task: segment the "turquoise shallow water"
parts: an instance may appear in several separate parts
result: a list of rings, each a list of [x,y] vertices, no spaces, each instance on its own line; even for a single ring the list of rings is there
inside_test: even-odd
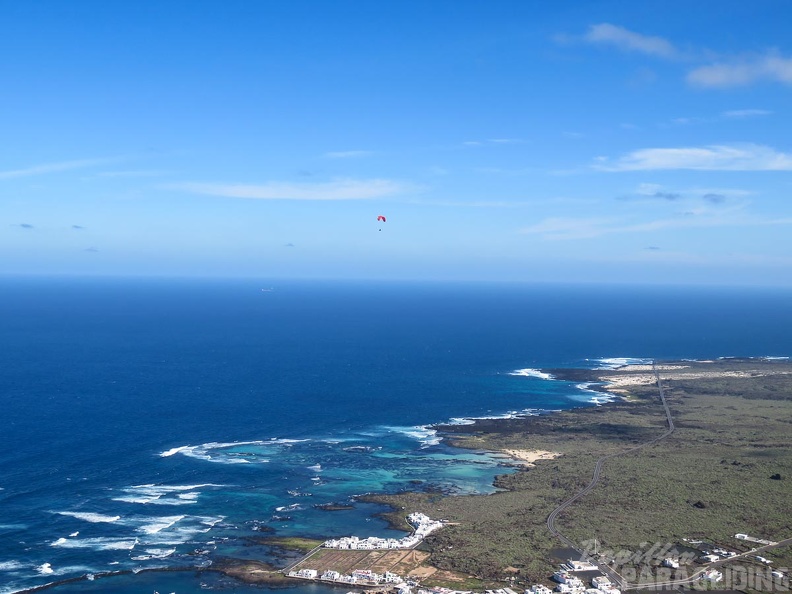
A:
[[[785,356],[792,352],[792,294],[776,291],[344,283],[47,279],[0,279],[0,341],[6,361],[0,380],[0,594],[106,571],[209,566],[218,555],[271,559],[273,552],[247,541],[265,527],[278,534],[320,537],[394,535],[376,516],[379,507],[354,501],[354,494],[438,487],[455,494],[491,493],[493,476],[508,471],[497,456],[448,448],[430,425],[479,417],[519,415],[591,404],[594,393],[573,384],[544,378],[528,369],[603,365],[603,357]],[[139,573],[57,586],[52,592],[204,592],[208,590],[261,591],[193,570],[173,573]],[[354,509],[329,512],[315,506],[331,502],[352,504]]]

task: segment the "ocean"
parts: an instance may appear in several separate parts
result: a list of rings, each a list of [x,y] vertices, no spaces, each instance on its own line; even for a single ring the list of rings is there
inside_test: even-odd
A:
[[[762,289],[453,283],[124,279],[0,277],[0,345],[3,355],[0,396],[0,594],[8,594],[48,584],[52,593],[91,592],[195,594],[208,591],[259,592],[263,589],[197,570],[224,556],[278,561],[276,552],[249,539],[268,534],[325,538],[344,536],[401,536],[377,517],[380,507],[353,499],[360,494],[440,487],[452,494],[492,493],[494,476],[511,471],[496,454],[451,448],[431,425],[494,416],[513,416],[601,404],[609,399],[573,383],[545,378],[537,370],[562,367],[601,367],[639,359],[789,356],[792,352],[792,289]],[[331,592],[319,585],[300,585],[297,594]],[[330,512],[316,506],[332,502],[352,508]],[[181,569],[173,572],[140,571],[157,568]]]

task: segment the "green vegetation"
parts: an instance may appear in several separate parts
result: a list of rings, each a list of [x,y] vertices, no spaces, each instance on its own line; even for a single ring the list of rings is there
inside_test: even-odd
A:
[[[321,545],[324,541],[297,537],[287,537],[269,536],[254,539],[256,542],[261,544],[278,547],[284,549],[306,553]]]
[[[792,448],[788,437],[792,420],[792,364],[754,360],[728,360],[711,363],[678,363],[661,366],[661,376],[676,429],[669,437],[640,449],[635,447],[664,434],[669,426],[649,369],[634,368],[605,372],[564,370],[573,380],[595,381],[599,378],[644,380],[629,387],[628,399],[607,405],[520,419],[483,420],[473,425],[440,428],[454,445],[479,450],[539,450],[561,453],[560,457],[528,466],[515,464],[517,471],[496,477],[499,492],[485,496],[448,496],[432,492],[369,496],[365,499],[388,504],[392,510],[385,515],[394,527],[410,531],[404,515],[415,510],[451,523],[429,536],[418,549],[407,551],[344,551],[320,549],[296,566],[342,571],[367,568],[413,576],[428,585],[478,591],[494,587],[542,582],[571,554],[547,529],[546,518],[556,507],[589,484],[597,460],[607,454],[620,454],[607,460],[596,488],[570,506],[557,521],[557,529],[582,547],[595,541],[602,559],[621,558],[620,571],[639,576],[658,564],[670,546],[686,545],[685,539],[700,540],[732,550],[746,551],[750,545],[733,537],[737,532],[775,541],[792,537]],[[223,560],[214,569],[252,582],[277,580],[272,568],[255,562]],[[307,539],[266,537],[256,541],[306,553],[321,542]],[[777,567],[792,567],[792,548],[787,545],[762,552]],[[767,568],[752,558],[741,559],[740,564]],[[644,556],[638,563],[625,560],[633,555]]]
[[[601,550],[640,552],[642,543],[680,544],[683,538],[697,538],[734,548],[740,544],[733,538],[738,531],[777,541],[792,536],[792,487],[792,451],[788,437],[792,420],[792,366],[786,363],[730,360],[714,363],[685,363],[685,373],[664,370],[661,375],[677,430],[663,441],[606,461],[599,485],[562,515],[556,526],[578,544],[596,538]],[[455,523],[427,538],[433,566],[494,583],[517,576],[520,581],[546,580],[561,554],[552,550],[560,544],[550,536],[544,522],[553,508],[589,483],[596,460],[602,455],[623,451],[662,434],[668,428],[655,385],[631,387],[631,401],[524,419],[483,421],[475,425],[446,427],[456,445],[483,450],[519,449],[560,451],[562,456],[498,478],[497,485],[505,491],[486,496],[450,497],[409,493],[376,498],[393,506],[393,520],[414,509]],[[792,567],[789,547],[767,552],[775,566]],[[619,371],[607,373],[618,378]]]

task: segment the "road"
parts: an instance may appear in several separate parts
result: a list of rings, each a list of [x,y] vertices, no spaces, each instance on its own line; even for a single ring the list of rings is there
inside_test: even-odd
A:
[[[665,411],[668,428],[663,434],[639,445],[614,453],[601,456],[596,462],[592,478],[588,485],[576,494],[563,502],[549,514],[546,523],[548,530],[566,545],[582,553],[581,549],[570,539],[562,534],[555,525],[556,521],[561,514],[575,502],[593,490],[596,486],[600,478],[604,464],[609,459],[632,452],[656,443],[672,434],[676,429],[666,400],[663,386],[654,360],[651,367],[655,376],[661,402]],[[621,589],[626,589],[630,587],[620,575],[604,563],[598,563],[600,570],[614,583]]]

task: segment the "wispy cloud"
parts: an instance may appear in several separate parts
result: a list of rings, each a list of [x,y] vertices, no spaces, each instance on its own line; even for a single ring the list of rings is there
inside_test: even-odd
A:
[[[661,37],[644,35],[610,23],[602,23],[590,26],[588,31],[583,37],[584,41],[595,44],[610,45],[624,51],[641,53],[663,58],[677,58],[679,53],[672,43]]]
[[[386,179],[340,179],[329,182],[315,183],[270,182],[263,184],[238,184],[198,183],[192,182],[168,185],[167,188],[207,195],[226,197],[268,200],[317,200],[321,201],[344,200],[361,200],[379,198],[416,190],[414,186]]]
[[[360,150],[350,150],[346,151],[338,151],[328,152],[323,155],[324,158],[333,159],[343,159],[360,158],[369,156],[373,154],[373,151]]]
[[[660,200],[679,203],[721,205],[729,203],[730,207],[736,207],[742,204],[746,204],[745,198],[753,193],[744,190],[729,188],[687,188],[670,190],[663,186],[653,183],[640,183],[634,193],[618,198],[626,200]]]
[[[688,73],[686,81],[695,86],[710,88],[725,88],[750,85],[761,81],[778,82],[792,86],[792,58],[783,57],[776,50],[761,56],[728,60],[696,68]]]
[[[609,218],[584,218],[562,217],[549,217],[536,224],[530,226],[521,230],[522,233],[539,235],[546,239],[581,239],[597,237],[606,233],[619,223],[619,219]]]
[[[88,159],[67,161],[37,165],[21,169],[4,171],[0,171],[0,179],[8,179],[40,175],[89,167],[106,164],[118,159],[106,159]]]
[[[737,118],[735,119],[758,117],[770,115],[774,112],[762,109],[742,109],[740,110],[729,110],[721,113],[721,117],[726,118]]]
[[[745,86],[761,82],[774,82],[792,86],[792,57],[785,56],[774,48],[765,52],[736,56],[723,56],[704,48],[681,50],[679,46],[663,37],[643,34],[609,23],[601,23],[590,26],[586,33],[581,36],[560,35],[556,36],[556,41],[563,42],[581,41],[585,43],[613,47],[621,51],[641,54],[658,58],[691,61],[699,64],[686,72],[686,80],[690,85],[702,88],[727,88]],[[761,115],[756,112],[749,115]],[[746,117],[744,116],[725,116],[729,117]]]
[[[699,116],[695,116],[677,117],[672,119],[667,123],[661,123],[659,127],[664,127],[668,125],[679,126],[686,126],[706,124],[710,124],[725,120],[740,120],[771,115],[774,112],[761,109],[741,109],[739,110],[733,110],[723,111],[716,115],[703,117]]]
[[[118,178],[134,178],[157,177],[163,176],[169,173],[165,171],[149,170],[132,170],[128,171],[114,171],[96,172],[95,177]]]
[[[596,169],[614,172],[626,171],[683,169],[690,170],[751,171],[781,171],[792,170],[792,155],[776,151],[771,147],[750,143],[729,145],[710,145],[702,147],[660,148],[640,149],[623,156],[613,163],[601,161],[592,167]]]
[[[674,216],[644,221],[637,221],[626,218],[548,218],[521,230],[523,234],[538,235],[547,240],[570,240],[594,238],[614,234],[636,233],[642,234],[669,229],[680,228],[742,227],[792,225],[792,218],[772,219],[746,215],[740,206],[728,210],[708,209],[704,208],[678,214]]]
[[[491,138],[493,139],[475,140],[471,140],[463,142],[463,146],[471,146],[504,145],[524,144],[525,140],[518,138]]]
[[[652,184],[644,183],[639,186],[637,194],[641,197],[655,198],[664,200],[673,201],[679,200],[682,196],[679,192],[672,192],[664,190],[662,187],[656,184]]]

